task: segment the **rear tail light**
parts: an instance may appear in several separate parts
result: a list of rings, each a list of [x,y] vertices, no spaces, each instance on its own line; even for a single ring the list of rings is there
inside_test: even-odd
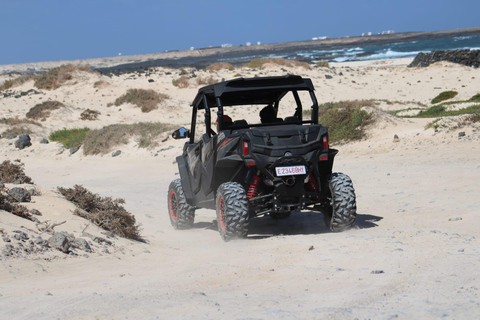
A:
[[[328,150],[329,149],[328,140],[328,136],[326,135],[324,136],[323,137],[323,148],[324,150]]]
[[[249,146],[248,142],[244,141],[242,143],[242,148],[243,156],[248,156],[249,154]]]

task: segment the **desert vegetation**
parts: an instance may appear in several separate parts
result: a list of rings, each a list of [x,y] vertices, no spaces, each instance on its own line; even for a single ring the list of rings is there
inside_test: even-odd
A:
[[[24,75],[21,75],[9,80],[6,80],[0,87],[0,91],[9,89],[15,87],[19,86],[31,80],[33,80],[35,79],[37,75],[33,74],[28,74]]]
[[[38,123],[33,120],[25,118],[19,118],[17,115],[16,117],[10,118],[4,118],[0,119],[0,124],[4,124],[8,126],[6,130],[2,132],[2,136],[10,135],[17,136],[22,134],[31,132],[30,125],[33,125],[41,127],[43,126],[39,123]]]
[[[179,88],[186,88],[189,86],[190,82],[190,78],[187,76],[185,75],[183,75],[176,79],[173,79],[171,84]]]
[[[474,102],[480,102],[480,94],[477,94],[473,96],[467,101]]]
[[[110,84],[107,81],[103,80],[99,80],[95,82],[93,86],[95,87],[93,88],[103,88],[108,86]]]
[[[87,108],[87,109],[82,112],[80,116],[81,121],[82,120],[86,120],[90,121],[97,120],[99,115],[100,115],[100,112],[96,110],[92,110]]]
[[[296,68],[300,67],[301,68],[308,70],[310,69],[310,65],[308,63],[295,60],[280,58],[258,58],[251,61],[247,64],[247,67],[255,69],[263,69],[266,64],[270,64],[280,66]]]
[[[436,104],[453,98],[459,93],[455,91],[445,91],[443,92],[442,92],[434,98],[431,101],[432,104]]]
[[[218,82],[219,81],[212,76],[206,77],[199,76],[196,80],[198,85],[201,86],[209,85],[214,84]]]
[[[329,63],[326,61],[319,61],[314,64],[319,67],[329,68]]]
[[[372,115],[363,108],[366,107],[374,107],[376,103],[372,100],[355,100],[351,101],[346,101],[326,103],[319,106],[319,123],[329,128],[329,141],[332,143],[349,142],[347,141],[359,140],[365,137],[365,127],[373,121]]]
[[[0,186],[0,210],[3,210],[11,213],[17,216],[30,220],[32,219],[32,216],[28,209],[24,206],[17,203],[8,193],[8,189],[4,186]]]
[[[67,149],[80,145],[82,145],[84,140],[87,133],[90,129],[86,127],[84,128],[64,129],[55,131],[50,134],[49,139],[60,143]]]
[[[228,70],[232,71],[236,69],[234,67],[232,64],[225,62],[216,62],[218,63],[214,63],[206,67],[206,70],[210,72],[218,71],[223,70]]]
[[[108,106],[114,105],[119,106],[125,103],[130,103],[135,105],[141,109],[141,111],[146,113],[151,111],[157,108],[159,104],[163,102],[169,98],[167,95],[157,92],[151,89],[128,89],[126,93],[115,100],[114,103],[110,103]]]
[[[98,194],[95,194],[80,185],[76,185],[72,188],[67,188],[59,187],[58,190],[67,200],[75,204],[79,208],[74,211],[74,214],[86,219],[98,226],[113,233],[114,235],[139,241],[143,241],[140,234],[140,228],[134,216],[124,208],[125,199],[114,199],[110,197],[102,197]]]
[[[66,64],[46,71],[39,75],[35,77],[34,86],[38,88],[38,89],[53,90],[58,88],[68,81],[73,79],[73,74],[77,72],[82,72],[95,73],[95,71],[92,71],[89,67],[84,65],[80,65]]]
[[[133,137],[137,142],[139,148],[152,148],[158,145],[158,139],[160,135],[168,131],[168,132],[176,128],[175,126],[169,124],[159,123],[154,123],[117,124],[111,125],[95,130],[91,130],[87,133],[83,143],[83,151],[85,155],[105,154],[109,152],[118,145],[127,144]]]
[[[33,119],[37,120],[40,119],[44,122],[50,115],[51,111],[61,108],[63,108],[66,106],[64,104],[58,101],[54,101],[50,100],[49,101],[45,101],[36,105],[29,110],[26,115],[27,118]]]
[[[12,161],[8,160],[4,160],[0,165],[0,180],[4,183],[12,183],[16,181],[20,181],[22,183],[32,184],[33,182],[31,178],[25,174],[24,168],[24,164],[18,159]]]

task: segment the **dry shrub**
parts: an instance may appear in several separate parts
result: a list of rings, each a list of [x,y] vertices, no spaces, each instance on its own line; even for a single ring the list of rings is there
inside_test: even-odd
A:
[[[24,126],[15,126],[10,128],[9,128],[2,132],[2,136],[12,135],[14,136],[18,136],[22,134],[27,134],[31,132],[31,131],[28,127]]]
[[[98,111],[89,109],[86,109],[86,110],[82,112],[80,116],[81,116],[81,120],[88,120],[90,121],[97,120],[99,115],[102,114]]]
[[[157,108],[158,104],[163,102],[170,97],[164,94],[158,93],[151,89],[128,89],[126,93],[120,97],[115,100],[114,105],[119,106],[125,103],[130,103],[135,105],[141,108],[141,111],[146,113],[151,111]]]
[[[305,69],[308,70],[310,69],[310,65],[308,63],[295,60],[280,58],[258,58],[251,61],[247,64],[247,67],[257,69],[262,69],[266,64],[270,64],[275,65],[287,67],[293,67],[295,68],[300,67]]]
[[[172,82],[173,85],[180,88],[187,88],[189,85],[190,79],[188,76],[184,75],[181,76],[181,77],[177,79],[173,79]]]
[[[196,81],[198,85],[209,85],[214,84],[218,82],[218,80],[217,80],[211,76],[207,77],[203,77],[199,76]]]
[[[8,193],[8,189],[7,188],[3,186],[4,187],[0,187],[0,210],[2,210],[6,211],[23,218],[30,220],[32,220],[33,217],[29,211],[26,207],[15,202],[12,198]]]
[[[316,61],[316,66],[321,67],[329,68],[329,63],[326,61],[318,61],[317,63]]]
[[[0,119],[0,123],[5,124],[11,126],[15,126],[25,124],[31,124],[36,125],[41,127],[42,125],[39,123],[29,119],[24,118],[20,118],[17,116],[13,118],[4,118]]]
[[[65,106],[64,104],[58,101],[45,101],[39,104],[38,104],[33,107],[27,112],[26,117],[32,119],[40,119],[44,122],[50,115],[51,111],[61,108],[64,108]]]
[[[6,90],[14,87],[19,86],[31,80],[33,80],[38,76],[34,74],[28,74],[26,75],[21,75],[15,78],[10,80],[6,80],[0,87],[0,91],[2,90]]]
[[[111,151],[115,147],[122,144],[127,144],[132,137],[137,138],[138,146],[142,148],[152,148],[158,145],[157,141],[160,135],[164,133],[175,129],[176,125],[158,123],[117,124],[111,125],[95,130],[91,130],[87,133],[83,143],[83,151],[85,155],[105,154]]]
[[[217,62],[219,63],[214,63],[206,67],[206,70],[210,72],[218,71],[223,70],[228,70],[232,71],[236,69],[234,67],[232,64],[225,62]]]
[[[12,135],[17,136],[21,134],[33,132],[32,131],[27,125],[35,125],[41,127],[42,127],[42,125],[32,120],[24,118],[20,118],[17,116],[18,117],[10,118],[6,118],[0,119],[0,124],[4,124],[10,127],[3,132],[2,131],[2,136],[8,135]]]
[[[33,182],[31,178],[25,174],[24,169],[24,164],[18,158],[12,162],[9,160],[4,160],[0,165],[0,181],[7,183],[12,183],[15,181],[20,180],[21,183],[25,183],[32,184]]]
[[[98,226],[113,233],[118,236],[140,241],[143,241],[140,234],[140,228],[136,221],[135,217],[123,207],[125,202],[124,199],[113,199],[110,197],[103,197],[88,190],[80,185],[76,185],[72,188],[66,188],[58,187],[59,192],[68,200],[78,206],[81,210],[75,210],[74,214],[86,219]]]
[[[108,86],[109,84],[109,82],[103,80],[99,80],[94,83],[94,88],[103,88]]]
[[[36,77],[35,81],[34,86],[40,89],[53,90],[58,88],[66,82],[73,79],[73,74],[77,72],[81,72],[96,73],[95,71],[91,70],[88,66],[82,65],[66,64],[68,65],[62,65],[44,72]]]

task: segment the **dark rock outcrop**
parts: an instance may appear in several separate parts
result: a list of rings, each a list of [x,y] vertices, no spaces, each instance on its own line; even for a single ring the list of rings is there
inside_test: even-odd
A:
[[[64,234],[60,233],[55,233],[53,236],[48,239],[48,244],[49,242],[50,247],[57,249],[65,253],[66,253],[70,250],[71,244],[68,239]]]
[[[19,139],[15,141],[15,147],[21,150],[32,145],[30,137],[28,134],[23,134],[19,136]]]
[[[31,197],[30,193],[26,190],[22,188],[14,187],[16,188],[12,188],[9,192],[9,196],[13,199],[18,202],[29,202],[31,201]]]
[[[72,155],[76,153],[80,148],[81,146],[79,145],[71,148],[70,149],[70,155]]]
[[[462,50],[456,50],[434,51],[430,53],[419,53],[408,67],[426,67],[435,62],[442,61],[447,61],[460,64],[467,66],[476,68],[480,67],[480,50],[473,50],[466,49]]]

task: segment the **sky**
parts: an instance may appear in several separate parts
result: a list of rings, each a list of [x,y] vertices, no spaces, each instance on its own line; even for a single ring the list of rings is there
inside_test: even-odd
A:
[[[155,53],[173,50],[187,50],[191,47],[200,48],[225,44],[244,45],[248,42],[271,43],[306,40],[316,37],[327,36],[333,38],[359,35],[366,32],[378,33],[387,30],[399,32],[420,31],[433,31],[475,27],[480,27],[480,0],[362,0],[325,1],[313,0],[225,0],[221,1],[209,0],[0,0],[0,65],[34,62],[111,57],[120,54],[125,55]]]

